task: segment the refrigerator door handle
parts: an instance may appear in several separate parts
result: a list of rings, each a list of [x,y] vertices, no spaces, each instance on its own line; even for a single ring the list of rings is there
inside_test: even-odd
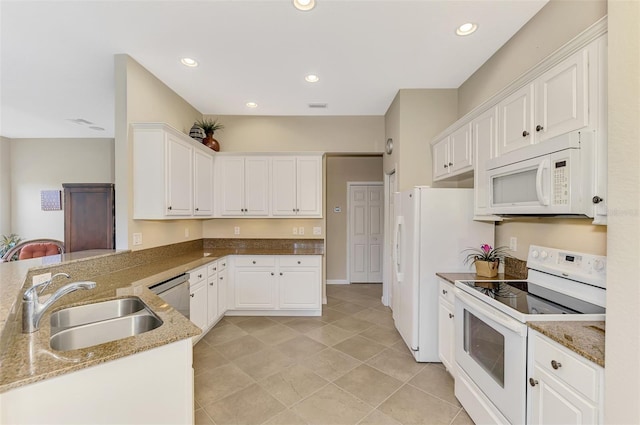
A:
[[[395,224],[394,241],[394,251],[393,249],[394,256],[394,266],[396,277],[398,283],[402,282],[404,278],[404,273],[401,272],[401,264],[402,260],[401,255],[401,249],[400,245],[402,241],[401,236],[402,238],[401,231],[403,230],[404,220],[403,216],[397,216]]]

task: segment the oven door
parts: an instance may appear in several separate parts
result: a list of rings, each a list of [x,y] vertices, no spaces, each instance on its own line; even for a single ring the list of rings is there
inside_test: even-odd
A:
[[[455,308],[455,359],[459,366],[510,423],[521,424],[525,422],[526,404],[526,381],[527,329],[526,325],[508,316],[489,305],[458,289],[456,293]]]

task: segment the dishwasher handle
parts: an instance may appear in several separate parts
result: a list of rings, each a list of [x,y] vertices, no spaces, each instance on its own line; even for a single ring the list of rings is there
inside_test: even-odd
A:
[[[188,281],[190,277],[189,273],[185,273],[183,274],[165,281],[161,282],[150,287],[149,288],[151,291],[158,295],[167,291],[171,289]]]

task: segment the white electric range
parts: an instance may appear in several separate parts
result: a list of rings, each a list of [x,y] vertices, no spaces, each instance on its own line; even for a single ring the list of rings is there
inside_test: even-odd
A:
[[[526,419],[526,377],[528,321],[600,321],[605,319],[606,279],[606,257],[531,245],[527,261],[528,279],[512,281],[456,281],[455,322],[455,353],[457,373],[455,388],[456,395],[475,423],[525,424]]]

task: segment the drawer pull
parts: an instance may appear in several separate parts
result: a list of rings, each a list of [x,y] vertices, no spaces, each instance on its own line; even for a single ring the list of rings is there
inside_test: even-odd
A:
[[[297,264],[301,264],[301,261],[297,261]]]
[[[535,387],[538,383],[538,381],[532,378],[529,378],[529,384],[533,387]]]
[[[212,283],[211,281],[210,286],[214,286],[213,281]]]
[[[198,278],[202,278],[203,277],[202,274],[198,274]]]
[[[449,317],[450,319],[454,318],[454,315],[450,313],[449,312]]]
[[[278,274],[281,276],[283,276],[283,273],[281,272]]]
[[[254,261],[252,261],[253,264],[257,264],[256,263],[255,259]]]
[[[522,135],[523,137],[527,137],[529,134],[529,132],[525,130],[526,131],[523,131]]]
[[[551,363],[552,368],[556,370],[560,368],[562,365],[561,363],[554,360],[552,360]]]
[[[449,292],[447,290],[443,289],[442,291],[443,295],[445,295]]]
[[[219,277],[220,280],[224,280],[223,279],[222,275],[221,277]]]
[[[193,294],[190,294],[191,299],[192,298],[196,295],[192,293]]]
[[[271,272],[271,275],[274,276],[274,272]]]

